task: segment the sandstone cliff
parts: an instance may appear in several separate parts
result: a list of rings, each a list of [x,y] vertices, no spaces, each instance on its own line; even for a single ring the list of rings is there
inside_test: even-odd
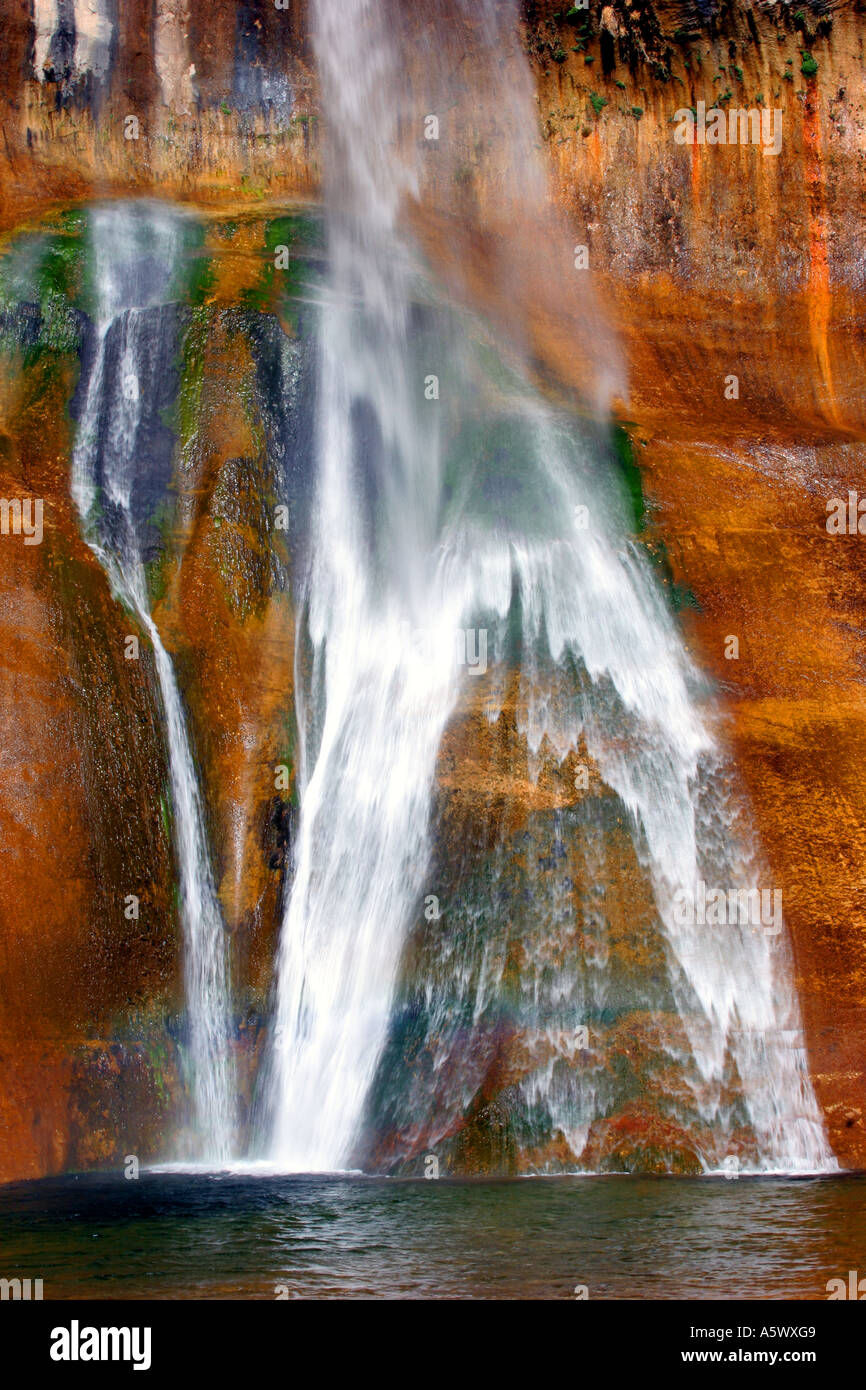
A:
[[[864,861],[866,718],[862,665],[863,537],[827,534],[826,501],[863,486],[866,113],[866,27],[862,2],[589,4],[526,3],[522,36],[538,98],[538,127],[529,137],[544,146],[556,208],[547,241],[528,258],[496,215],[496,173],[457,125],[452,148],[410,212],[427,255],[455,291],[507,320],[509,306],[491,301],[488,258],[513,256],[515,294],[524,297],[540,377],[551,392],[584,393],[588,365],[574,348],[586,306],[573,248],[585,245],[600,318],[614,325],[624,357],[619,406],[642,470],[648,537],[666,551],[670,580],[695,596],[683,618],[693,650],[721,688],[732,739],[792,931],[813,1076],[840,1163],[866,1166],[866,884]],[[282,703],[290,685],[291,614],[262,497],[274,497],[264,438],[278,427],[265,407],[279,352],[265,271],[279,202],[314,199],[320,179],[319,121],[305,7],[272,5],[2,0],[0,223],[10,240],[50,216],[61,249],[75,239],[62,211],[89,198],[159,194],[217,210],[207,254],[213,272],[192,310],[201,314],[201,361],[186,363],[187,417],[176,421],[175,518],[156,616],[178,664],[215,826],[221,901],[244,948],[251,1036],[266,994],[291,806],[274,795],[272,765],[292,759]],[[170,838],[155,811],[167,782],[150,668],[122,660],[127,624],[79,533],[68,491],[71,401],[78,369],[81,325],[51,318],[70,287],[58,282],[37,307],[38,324],[16,322],[0,420],[4,494],[43,496],[48,527],[43,547],[0,541],[6,778],[0,799],[4,872],[1,1178],[116,1161],[126,1147],[155,1154],[170,1111],[175,1058],[165,1038],[179,992]],[[518,750],[495,746],[470,708],[442,751],[443,822],[457,843],[471,821],[473,793],[521,827],[533,812]],[[676,143],[676,113],[697,106],[781,111],[782,147]],[[597,1141],[607,1154],[628,1154],[644,1140],[637,1112]],[[495,1125],[473,1117],[465,1142],[475,1159],[495,1166]],[[123,919],[122,896],[140,888],[148,909],[135,924]],[[487,1099],[516,1060],[505,1048],[491,1068]],[[472,29],[453,16],[452,43],[472,53]],[[421,57],[413,79],[423,93],[424,19],[413,12]],[[678,1136],[649,1136],[658,1153],[675,1152]],[[739,637],[739,660],[724,659],[729,634]]]

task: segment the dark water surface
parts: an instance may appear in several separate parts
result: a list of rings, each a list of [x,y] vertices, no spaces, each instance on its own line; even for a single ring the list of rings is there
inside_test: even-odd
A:
[[[136,1182],[116,1175],[88,1175],[0,1187],[0,1277],[43,1278],[45,1299],[88,1298],[275,1298],[281,1284],[291,1297],[407,1298],[574,1298],[575,1285],[587,1285],[590,1299],[827,1298],[827,1279],[866,1273],[866,1179],[685,1179],[606,1177],[496,1181],[406,1180],[342,1177],[142,1173]]]

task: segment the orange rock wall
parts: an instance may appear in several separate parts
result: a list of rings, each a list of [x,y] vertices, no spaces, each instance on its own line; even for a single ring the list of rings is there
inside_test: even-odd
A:
[[[553,2],[524,6],[524,31],[563,242],[545,248],[545,275],[519,280],[539,365],[554,389],[582,390],[584,349],[561,305],[575,296],[572,244],[588,245],[592,283],[618,336],[624,366],[621,413],[634,427],[652,528],[700,607],[686,619],[690,645],[717,681],[737,755],[792,930],[813,1075],[841,1163],[866,1167],[866,877],[863,866],[866,741],[862,643],[865,538],[827,535],[826,500],[863,486],[865,10],[861,2],[792,6],[720,5],[713,22],[697,21],[691,5],[657,3],[592,8],[586,38]],[[156,1150],[171,1110],[153,1065],[135,1060],[179,992],[170,839],[156,811],[167,780],[150,664],[123,661],[124,620],[79,533],[68,494],[69,377],[34,389],[31,370],[2,383],[3,494],[46,497],[46,544],[26,549],[17,537],[0,540],[0,613],[3,744],[0,1057],[0,1178],[30,1176]],[[57,69],[37,76],[33,4],[1,0],[4,49],[0,62],[0,225],[10,232],[75,199],[144,192],[247,210],[275,197],[315,195],[320,166],[314,83],[304,7],[119,3],[113,66],[99,90]],[[222,553],[214,496],[243,459],[258,477],[264,465],[255,430],[214,395],[180,486],[189,493],[158,619],[178,662],[220,848],[219,892],[259,990],[267,987],[279,886],[277,837],[268,826],[271,766],[282,745],[279,702],[290,687],[291,612],[279,594],[250,616],[217,577]],[[456,289],[507,322],[510,306],[491,302],[485,266],[506,233],[472,224],[484,203],[483,173],[471,170],[413,214],[428,255]],[[784,138],[778,158],[751,147],[680,146],[673,140],[674,112],[731,93],[725,104],[781,108]],[[250,64],[287,75],[290,101],[257,102],[239,78]],[[214,378],[251,369],[218,325],[205,348]],[[117,894],[141,887],[147,908],[137,924],[124,921]],[[229,523],[254,567],[257,538],[248,515]],[[726,635],[739,635],[740,660],[724,660]],[[139,140],[123,138],[127,116],[139,119]],[[739,397],[724,397],[728,375],[738,376]],[[538,248],[508,248],[531,260]]]

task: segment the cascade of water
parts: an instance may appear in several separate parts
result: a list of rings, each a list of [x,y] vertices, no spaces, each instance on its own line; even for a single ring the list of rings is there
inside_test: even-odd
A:
[[[506,691],[504,673],[513,660],[513,620],[519,617],[519,676],[514,699],[518,728],[528,742],[530,768],[586,754],[625,811],[637,861],[648,876],[665,950],[665,984],[629,980],[632,1010],[676,1010],[683,1037],[661,1042],[676,1089],[690,1093],[690,1103],[671,1095],[668,1113],[693,1112],[695,1149],[707,1170],[724,1162],[733,1132],[746,1123],[752,1139],[744,1168],[810,1172],[832,1166],[806,1065],[787,943],[781,921],[708,916],[690,910],[698,882],[739,894],[769,884],[743,805],[728,789],[729,771],[703,702],[706,698],[645,560],[625,538],[623,513],[591,453],[526,390],[507,400],[524,483],[514,503],[500,508],[495,528],[482,519],[478,505],[490,473],[481,455],[462,463],[464,492],[452,502],[442,541],[454,579],[472,576],[468,613],[490,625],[488,648],[499,698],[487,698],[487,718],[497,723]],[[593,891],[606,880],[605,829],[594,821],[590,810],[566,817],[586,859],[581,929],[574,920],[573,885],[554,862],[567,856],[555,819],[543,869],[533,869],[537,849],[527,846],[522,879],[507,881],[504,845],[488,861],[486,885],[452,868],[452,929],[429,934],[424,962],[415,972],[414,1006],[425,1014],[422,1039],[427,1058],[414,1079],[381,1077],[389,1128],[422,1137],[429,1149],[453,1132],[482,1083],[487,1063],[485,1029],[494,1030],[511,948],[517,947],[521,963],[517,1001],[509,1002],[510,1025],[520,1027],[522,1049],[540,1060],[523,1071],[520,1122],[562,1136],[577,1167],[592,1124],[615,1106],[609,1071],[591,1061],[599,1043],[577,1042],[582,1025],[609,1012],[623,986],[611,967],[607,911]]]
[[[72,465],[72,493],[79,510],[86,539],[103,564],[115,592],[136,615],[151,640],[163,704],[169,758],[184,945],[185,994],[189,1033],[189,1066],[197,1157],[213,1164],[229,1157],[234,1133],[234,1087],[229,1042],[231,1020],[226,936],[216,895],[207,846],[202,803],[181,699],[172,664],[151,616],[141,538],[146,515],[140,505],[149,484],[142,467],[158,418],[162,382],[177,350],[177,317],[170,295],[178,268],[186,217],[158,206],[145,204],[114,204],[93,209],[88,220],[92,275],[97,304],[95,349],[84,392]]]
[[[787,956],[768,934],[734,923],[721,933],[681,921],[678,895],[691,893],[698,879],[751,890],[761,868],[737,809],[720,794],[722,756],[701,702],[702,687],[645,560],[628,539],[624,512],[598,455],[530,386],[525,361],[504,389],[479,374],[465,325],[454,329],[447,344],[452,399],[431,410],[419,348],[419,290],[408,241],[398,225],[400,203],[418,184],[414,159],[398,154],[407,70],[387,0],[367,0],[348,9],[337,0],[317,0],[315,43],[330,152],[326,186],[330,265],[321,322],[317,489],[298,663],[301,812],[292,886],[279,948],[275,1039],[269,1065],[271,1159],[288,1169],[330,1169],[351,1161],[368,1094],[383,1056],[403,944],[430,863],[432,791],[437,750],[469,676],[454,659],[454,634],[488,625],[494,682],[503,686],[510,630],[520,620],[519,725],[535,760],[550,747],[563,759],[582,744],[626,811],[636,854],[651,881],[672,995],[687,1037],[685,1074],[714,1142],[701,1153],[707,1169],[722,1158],[732,1123],[724,1093],[735,1070],[760,1167],[814,1170],[831,1164],[805,1062]],[[578,1164],[583,1141],[604,1099],[594,1087],[567,1081],[587,989],[566,971],[553,978],[529,952],[523,990],[556,1055],[523,1084],[532,1104],[544,1103]],[[477,1019],[502,976],[493,947],[480,972],[453,956],[446,965]],[[511,499],[495,472],[502,449],[465,446],[474,428],[489,439],[503,431],[520,474]],[[430,980],[431,1032],[454,1047],[441,981]],[[474,1085],[468,1062],[446,1105],[439,1132],[452,1128]],[[475,5],[481,44],[501,38],[504,6]],[[542,197],[540,179],[525,180],[522,167],[511,171],[513,202]],[[517,126],[533,128],[528,81],[518,91]]]

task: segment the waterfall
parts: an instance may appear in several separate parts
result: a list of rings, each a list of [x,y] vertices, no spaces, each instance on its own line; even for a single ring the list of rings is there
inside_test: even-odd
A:
[[[144,467],[154,469],[155,438],[162,429],[158,413],[165,382],[177,350],[177,307],[172,303],[187,217],[156,205],[136,203],[97,207],[90,212],[88,228],[92,279],[96,301],[95,347],[83,394],[72,466],[72,494],[79,510],[86,539],[102,563],[115,592],[135,615],[151,640],[165,717],[184,946],[185,999],[188,1025],[188,1058],[197,1157],[212,1164],[227,1159],[233,1142],[235,1090],[229,1044],[231,1022],[227,941],[210,866],[202,803],[180,695],[172,664],[151,615],[142,542],[147,516],[146,503],[155,481]]]
[[[447,106],[447,20],[434,3],[422,63],[432,86],[441,79],[439,107],[413,99],[402,12],[384,0],[316,0],[315,44],[327,138],[325,193],[329,256],[320,327],[316,494],[297,652],[300,815],[294,870],[279,946],[274,1037],[268,1070],[270,1159],[288,1170],[332,1170],[353,1162],[373,1085],[380,1087],[403,950],[429,886],[435,761],[449,720],[481,690],[481,635],[488,641],[488,721],[498,721],[515,648],[519,651],[518,718],[535,773],[551,751],[562,761],[583,748],[620,802],[636,856],[651,883],[669,992],[683,1025],[681,1075],[709,1139],[698,1144],[705,1172],[723,1165],[734,1125],[731,1088],[753,1136],[753,1169],[812,1171],[832,1166],[806,1064],[786,937],[736,922],[716,931],[683,921],[679,906],[700,879],[744,891],[768,883],[744,805],[728,791],[729,771],[705,684],[694,668],[647,559],[630,538],[625,506],[594,428],[567,418],[532,387],[516,297],[507,341],[484,342],[484,326],[442,304],[401,224],[401,205],[420,190],[418,138],[427,112]],[[605,956],[551,973],[538,940],[526,950],[521,985],[526,1028],[545,1038],[546,1056],[522,1084],[524,1096],[565,1140],[574,1169],[605,1097],[581,1076],[573,1037],[591,994],[602,997]],[[417,1082],[430,1113],[416,1129],[431,1141],[453,1129],[472,1094],[471,1029],[503,982],[494,895],[474,927],[474,964],[449,945],[422,984],[434,1080]],[[536,119],[512,7],[490,3],[464,7],[487,68],[478,79],[488,133],[500,122],[498,197],[541,215],[543,180],[529,148]],[[605,870],[597,832],[584,826],[584,852],[593,874]],[[462,1079],[433,1100],[437,1068],[455,1062]],[[493,79],[505,62],[516,76],[509,85]],[[500,292],[509,297],[513,247]],[[549,904],[558,920],[570,910],[562,900]]]

